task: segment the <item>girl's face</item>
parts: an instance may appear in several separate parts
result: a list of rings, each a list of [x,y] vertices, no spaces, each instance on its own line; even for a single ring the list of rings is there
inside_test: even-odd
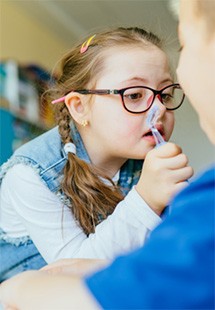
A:
[[[215,94],[214,90],[215,86],[215,32],[208,32],[204,19],[199,16],[195,16],[195,9],[196,1],[188,1],[184,0],[180,2],[180,12],[179,35],[182,48],[177,72],[179,81],[191,103],[193,105],[199,116],[202,129],[206,132],[212,143],[215,143],[215,134],[214,136],[215,128],[215,110],[214,106],[215,100]]]
[[[98,164],[102,162],[117,161],[121,163],[125,162],[128,158],[139,159],[144,159],[147,153],[156,145],[153,136],[148,134],[149,130],[146,121],[149,111],[139,114],[132,114],[125,110],[122,104],[120,95],[93,95],[89,117],[89,127],[83,130],[87,130],[86,135],[87,139],[83,136],[85,145],[94,164]],[[170,73],[166,56],[161,50],[156,47],[152,46],[144,49],[140,47],[120,49],[111,49],[106,57],[105,68],[101,77],[97,82],[95,89],[120,89],[132,86],[147,86],[152,88],[158,90],[172,83],[173,83]],[[159,107],[160,114],[157,125],[165,140],[169,139],[173,130],[174,122],[174,115],[172,111],[167,111],[161,102],[156,98],[153,104]]]

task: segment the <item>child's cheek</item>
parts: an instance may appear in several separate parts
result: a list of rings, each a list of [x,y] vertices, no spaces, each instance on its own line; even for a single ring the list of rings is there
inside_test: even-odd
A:
[[[133,137],[136,136],[142,136],[142,135],[144,132],[144,123],[142,119],[142,118],[136,116],[138,115],[130,115],[133,116],[126,119],[125,120],[124,125],[121,124],[120,129],[119,129],[121,137],[123,138],[123,137],[128,139]]]

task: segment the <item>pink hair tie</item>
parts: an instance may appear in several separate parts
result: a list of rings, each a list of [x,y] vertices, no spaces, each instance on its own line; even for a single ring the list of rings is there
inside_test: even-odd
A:
[[[80,51],[80,53],[85,53],[88,49],[91,42],[96,35],[94,35],[92,36],[82,44]]]
[[[64,97],[61,97],[50,102],[53,104],[57,103],[62,102],[65,100],[66,96],[62,96]]]

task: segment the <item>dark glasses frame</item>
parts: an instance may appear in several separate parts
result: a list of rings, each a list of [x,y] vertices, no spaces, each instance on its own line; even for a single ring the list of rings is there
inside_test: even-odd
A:
[[[167,86],[166,86],[160,90],[156,90],[150,87],[146,86],[136,86],[128,87],[120,89],[100,89],[90,90],[86,89],[80,90],[72,90],[75,92],[85,95],[110,95],[108,94],[120,95],[123,106],[127,111],[133,114],[140,114],[145,112],[150,109],[157,95],[158,96],[161,103],[165,106],[167,110],[175,110],[179,108],[182,104],[184,100],[185,96],[185,94],[183,94],[181,101],[178,106],[174,108],[170,108],[166,107],[164,103],[162,101],[162,94],[167,88],[174,87],[181,90],[180,84],[176,83],[174,83]],[[153,92],[154,95],[152,100],[150,104],[147,108],[142,111],[134,112],[135,111],[130,111],[126,106],[124,100],[124,93],[129,89],[133,89],[136,88],[140,88],[147,89]],[[62,102],[64,101],[66,96],[60,98],[53,101],[52,100],[53,105],[55,103]]]

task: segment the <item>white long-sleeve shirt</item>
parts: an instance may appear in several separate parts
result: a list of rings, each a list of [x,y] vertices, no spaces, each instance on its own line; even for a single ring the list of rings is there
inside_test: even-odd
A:
[[[161,222],[160,218],[144,201],[134,187],[128,194],[117,206],[112,215],[95,227],[95,232],[87,236],[80,227],[74,217],[70,209],[62,204],[57,195],[53,193],[48,189],[34,170],[30,167],[22,164],[18,164],[11,168],[7,173],[2,183],[0,195],[0,227],[11,237],[17,237],[30,236],[30,237],[47,263],[63,258],[97,258],[112,259],[117,255],[122,254],[143,245],[148,234],[155,226]]]

